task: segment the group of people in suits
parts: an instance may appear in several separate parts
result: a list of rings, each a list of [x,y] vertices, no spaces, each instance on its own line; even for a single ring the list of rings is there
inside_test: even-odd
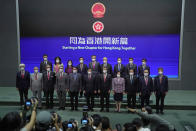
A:
[[[126,66],[122,64],[121,58],[117,58],[117,64],[115,65],[113,70],[111,65],[108,62],[106,57],[103,58],[103,65],[96,61],[96,55],[91,56],[92,61],[90,62],[88,67],[84,62],[84,58],[80,56],[79,61],[81,63],[74,67],[72,61],[68,60],[66,68],[61,62],[61,58],[56,56],[54,65],[48,60],[48,56],[44,54],[43,59],[40,65],[40,70],[36,67],[34,67],[34,73],[30,74],[25,68],[24,64],[19,65],[20,70],[18,71],[16,79],[16,88],[18,89],[20,96],[20,101],[21,105],[25,104],[23,98],[28,99],[28,91],[29,87],[33,92],[33,96],[37,97],[39,101],[39,107],[42,108],[42,90],[46,99],[46,108],[53,108],[53,98],[54,90],[56,89],[59,101],[59,109],[65,110],[66,100],[67,91],[70,97],[71,105],[71,110],[78,110],[78,98],[83,96],[83,93],[86,98],[87,105],[89,110],[93,111],[94,105],[94,97],[100,97],[100,103],[101,107],[100,111],[104,111],[104,107],[108,113],[109,111],[110,97],[111,91],[114,95],[114,99],[116,102],[116,111],[120,113],[121,103],[123,99],[123,94],[127,94],[127,103],[129,108],[136,108],[136,95],[140,94],[141,104],[142,109],[145,105],[149,105],[150,97],[154,91],[156,98],[156,109],[157,113],[163,113],[164,105],[164,99],[168,91],[168,78],[163,73],[163,68],[158,68],[158,74],[153,80],[150,74],[150,67],[146,63],[146,59],[142,59],[142,63],[137,69],[137,65],[133,63],[133,58],[129,58],[129,62]]]

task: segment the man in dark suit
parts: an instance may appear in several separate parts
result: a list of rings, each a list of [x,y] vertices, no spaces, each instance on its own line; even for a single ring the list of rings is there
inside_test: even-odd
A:
[[[142,66],[141,64],[138,68],[138,75],[139,77],[144,75],[144,69],[147,69],[148,71],[149,76],[150,74],[150,67],[146,64],[147,60],[145,59],[146,58],[142,59]]]
[[[83,95],[83,90],[82,90],[84,87],[84,75],[88,74],[87,73],[88,68],[86,64],[84,64],[84,59],[85,58],[81,57],[79,59],[80,64],[77,65],[77,69],[79,74],[80,72],[82,79],[82,88],[80,93],[80,97],[84,96]]]
[[[138,80],[136,75],[134,75],[134,69],[130,69],[129,71],[129,75],[126,76],[125,83],[125,91],[127,94],[127,98],[128,108],[136,108],[136,95],[138,90],[137,86],[138,88]]]
[[[125,66],[122,64],[120,63],[122,62],[121,58],[119,58],[117,59],[118,65],[117,63],[114,67],[114,73],[113,77],[116,77],[117,76],[117,72],[120,72],[122,78],[123,77],[124,79],[125,75]]]
[[[138,76],[137,75],[137,65],[133,63],[133,58],[129,58],[129,62],[126,67],[126,75],[129,75],[130,68],[131,69],[135,70],[134,71],[134,75]]]
[[[49,60],[48,62],[48,57],[45,53],[45,55],[43,55],[43,60],[45,60],[41,62],[40,65],[40,73],[43,73],[47,71],[46,69],[46,65],[50,65],[51,69],[52,72],[52,64]]]
[[[98,74],[99,74],[101,70],[100,63],[96,61],[96,57],[97,56],[93,55],[91,57],[92,60],[89,64],[89,68],[93,70],[92,71],[93,75]]]
[[[81,90],[82,86],[82,81],[81,74],[77,73],[77,68],[75,67],[73,67],[73,73],[70,74],[69,79],[69,88],[71,103],[71,110],[74,110],[74,108],[77,112],[78,108],[78,95]],[[75,98],[75,102],[74,104],[74,100]]]
[[[20,71],[17,72],[16,79],[16,88],[19,92],[20,98],[20,104],[21,106],[24,105],[24,99],[25,97],[25,102],[28,98],[28,90],[30,86],[30,74],[29,72],[25,70],[25,64],[21,64],[19,65]]]
[[[110,74],[112,76],[113,75],[112,68],[111,64],[108,63],[107,58],[108,57],[104,57],[103,60],[103,64],[101,66],[101,74],[103,74],[103,68],[107,68],[107,74]]]
[[[95,83],[95,78],[92,74],[92,73],[91,69],[88,69],[88,74],[84,76],[84,93],[87,101],[87,105],[89,110],[93,111],[94,105],[94,94],[96,94]]]
[[[44,90],[46,94],[45,93],[46,97],[46,108],[53,108],[53,101],[54,87],[56,79],[55,77],[55,73],[51,71],[51,66],[49,65],[46,66],[47,71],[43,73],[43,90]],[[49,101],[50,98],[50,103]]]
[[[148,69],[144,69],[144,76],[141,76],[139,79],[139,91],[141,98],[141,107],[144,108],[144,104],[145,102],[148,107],[149,103],[149,100],[151,95],[153,91],[153,81],[151,77],[149,75]]]
[[[110,94],[112,87],[112,76],[109,74],[107,74],[107,68],[104,68],[103,70],[103,74],[100,74],[99,80],[98,93],[99,93],[101,98],[100,102],[101,106],[101,111],[100,109],[101,113],[104,109],[104,97],[106,100],[106,111],[109,112],[109,100]]]
[[[168,77],[163,74],[163,68],[159,68],[158,70],[158,74],[160,74],[156,76],[154,80],[154,90],[156,98],[156,113],[159,113],[159,110],[161,114],[165,113],[163,112],[164,106],[164,100],[166,95],[168,91]],[[159,105],[159,103],[161,100],[161,105]]]

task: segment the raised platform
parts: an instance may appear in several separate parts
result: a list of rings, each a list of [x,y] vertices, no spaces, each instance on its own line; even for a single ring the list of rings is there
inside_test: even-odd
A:
[[[196,108],[196,91],[188,90],[189,91],[181,90],[170,90],[167,95],[165,99],[165,107],[166,109],[185,110],[195,110]],[[18,106],[19,104],[19,94],[15,87],[0,87],[0,105],[5,106]],[[86,104],[85,98],[83,97],[81,98],[79,98],[79,106],[82,106]],[[153,94],[150,99],[151,99],[151,103],[150,104],[153,108],[155,105],[155,98],[154,94]],[[111,107],[115,107],[115,103],[113,99],[113,95],[111,95],[110,98],[110,105]],[[56,92],[55,90],[54,99],[54,103],[56,107],[58,103]],[[100,106],[99,98],[95,98],[95,106],[98,107]],[[124,107],[127,105],[126,100],[126,95],[124,95],[122,106]],[[68,96],[67,99],[66,103],[67,107],[70,106],[70,101]],[[32,93],[29,89],[29,98],[32,97]],[[140,106],[139,101],[137,101],[138,108]]]

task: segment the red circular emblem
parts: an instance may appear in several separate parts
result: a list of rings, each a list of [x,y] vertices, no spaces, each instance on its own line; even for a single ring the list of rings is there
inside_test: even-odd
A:
[[[105,11],[106,10],[104,4],[103,4],[99,2],[94,4],[93,5],[91,9],[91,13],[92,12],[94,18],[100,18],[104,17]]]
[[[93,23],[93,28],[94,32],[99,33],[103,31],[104,27],[103,23],[99,21],[97,21]]]

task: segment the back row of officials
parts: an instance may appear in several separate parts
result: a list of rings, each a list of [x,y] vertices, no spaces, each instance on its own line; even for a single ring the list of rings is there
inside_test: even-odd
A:
[[[127,102],[129,108],[136,108],[136,95],[139,94],[141,101],[141,107],[143,108],[145,104],[149,106],[149,99],[154,91],[156,98],[156,113],[163,113],[164,105],[164,99],[168,91],[168,78],[163,73],[163,69],[161,68],[158,69],[158,75],[153,80],[150,76],[150,67],[146,65],[146,59],[142,59],[142,65],[138,67],[133,63],[133,58],[129,58],[129,64],[125,67],[121,62],[121,58],[117,59],[118,64],[116,64],[114,68],[114,73],[112,70],[112,66],[108,63],[106,57],[103,58],[103,63],[101,66],[96,60],[96,56],[92,55],[92,62],[89,63],[89,68],[84,62],[84,58],[79,58],[80,64],[76,67],[72,67],[72,62],[70,59],[66,68],[64,70],[64,66],[61,62],[60,56],[55,58],[55,63],[52,69],[52,64],[48,60],[47,55],[43,55],[43,60],[40,65],[40,73],[38,67],[34,67],[34,73],[30,74],[25,68],[24,64],[19,65],[20,70],[17,72],[16,81],[16,87],[19,92],[21,106],[24,102],[23,96],[27,101],[28,97],[28,89],[31,89],[34,97],[38,97],[40,109],[42,105],[42,91],[44,92],[46,99],[46,108],[53,108],[53,98],[54,90],[56,89],[58,95],[59,103],[59,109],[65,110],[66,100],[66,96],[67,92],[69,93],[71,102],[71,110],[78,110],[78,96],[84,93],[87,103],[89,110],[93,111],[94,105],[94,97],[99,95],[100,99],[101,109],[100,111],[104,111],[104,106],[109,113],[109,103],[110,93],[113,92],[116,103],[116,111],[120,112],[121,103],[123,98],[123,94],[127,93]],[[106,104],[104,104],[104,99],[106,100]]]

